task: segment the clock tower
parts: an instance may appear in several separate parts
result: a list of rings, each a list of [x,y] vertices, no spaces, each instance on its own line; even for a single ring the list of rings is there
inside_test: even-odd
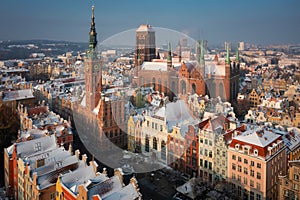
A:
[[[101,96],[102,86],[102,75],[101,64],[100,60],[97,55],[96,49],[97,43],[97,36],[95,24],[94,7],[93,5],[92,7],[92,19],[90,31],[89,36],[89,50],[88,50],[86,55],[84,64],[85,72],[85,76],[86,104],[86,108],[89,110],[93,110],[97,105],[99,101]]]

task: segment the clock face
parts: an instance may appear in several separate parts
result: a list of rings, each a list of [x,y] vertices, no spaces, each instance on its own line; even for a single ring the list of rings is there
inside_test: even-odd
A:
[[[95,64],[94,67],[93,67],[95,72],[98,72],[100,70],[100,66],[97,64]]]

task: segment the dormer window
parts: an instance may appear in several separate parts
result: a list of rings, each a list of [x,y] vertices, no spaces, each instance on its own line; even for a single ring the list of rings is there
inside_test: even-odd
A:
[[[239,150],[240,145],[238,144],[236,144],[235,147],[236,150]]]
[[[258,156],[258,150],[256,148],[254,151],[254,155],[257,156]]]
[[[244,154],[248,155],[249,153],[249,147],[248,146],[244,146],[243,148],[244,152]]]

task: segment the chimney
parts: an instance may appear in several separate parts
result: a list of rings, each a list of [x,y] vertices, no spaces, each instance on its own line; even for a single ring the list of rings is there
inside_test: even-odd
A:
[[[91,161],[89,162],[90,166],[93,166],[94,172],[97,173],[97,169],[98,165],[96,161]]]
[[[84,154],[82,155],[82,159],[85,163],[86,166],[87,163],[87,156],[88,155]]]
[[[114,175],[119,177],[121,183],[123,186],[123,173],[121,168],[118,168],[114,170]]]
[[[79,161],[80,152],[81,151],[77,150],[75,151],[75,155]]]

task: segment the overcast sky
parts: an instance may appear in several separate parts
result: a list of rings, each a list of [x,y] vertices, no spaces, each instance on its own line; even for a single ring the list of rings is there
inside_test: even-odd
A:
[[[155,27],[167,28],[184,33],[195,39],[199,38],[208,40],[210,44],[220,44],[227,40],[233,43],[242,41],[259,44],[277,44],[300,43],[300,0],[276,0],[264,1],[254,0],[248,1],[238,0],[143,0],[110,0],[106,1],[98,0],[91,1],[85,0],[53,0],[49,1],[41,0],[29,0],[23,1],[17,0],[1,1],[0,12],[0,40],[46,39],[73,41],[84,42],[88,41],[88,34],[90,25],[91,9],[91,5],[95,4],[96,25],[98,34],[98,40],[102,41],[115,34],[131,29],[136,29],[139,25],[147,22]]]

